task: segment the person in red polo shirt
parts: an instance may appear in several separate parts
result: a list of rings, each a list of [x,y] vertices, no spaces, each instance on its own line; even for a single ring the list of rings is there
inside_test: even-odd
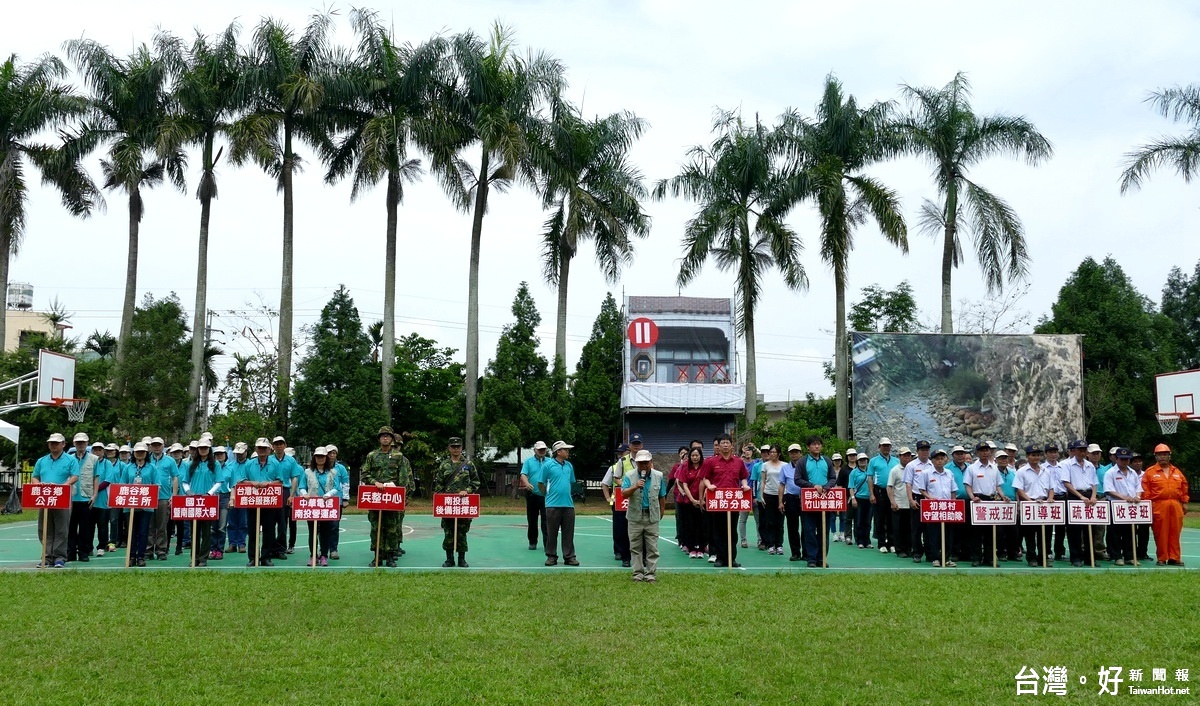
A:
[[[723,488],[748,490],[749,471],[742,459],[733,455],[734,446],[730,434],[721,434],[716,441],[716,454],[704,460],[699,473],[701,493],[706,495],[711,489]],[[729,521],[728,512],[710,512],[706,513],[711,523],[711,534],[718,566],[741,567],[736,561],[736,544],[729,541],[725,526]]]

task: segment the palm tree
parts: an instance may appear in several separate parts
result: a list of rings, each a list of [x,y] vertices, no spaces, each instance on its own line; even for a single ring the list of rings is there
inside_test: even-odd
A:
[[[513,32],[496,23],[488,43],[470,32],[455,36],[450,42],[448,58],[452,69],[452,90],[440,97],[438,114],[432,121],[436,132],[427,142],[432,170],[457,208],[472,212],[471,246],[468,285],[468,318],[465,393],[466,412],[465,431],[467,456],[472,456],[475,448],[475,416],[479,374],[479,314],[478,287],[483,219],[487,209],[490,190],[505,191],[518,176],[533,183],[530,159],[537,115],[542,104],[560,92],[563,82],[563,66],[545,53],[528,53],[524,58],[516,55]],[[460,157],[460,152],[477,147],[481,151],[477,170]]]
[[[371,344],[371,359],[372,363],[378,363],[383,345],[383,320],[373,322],[367,327],[367,334]]]
[[[648,196],[640,171],[628,161],[628,151],[645,130],[645,122],[631,113],[617,113],[590,121],[581,120],[573,106],[560,103],[553,119],[546,123],[544,145],[538,151],[538,187],[543,196],[543,206],[552,210],[543,234],[544,273],[547,281],[558,288],[556,335],[556,364],[565,370],[567,299],[570,264],[582,240],[591,240],[595,245],[597,263],[609,282],[617,281],[622,266],[631,263],[634,249],[631,236],[641,238],[648,236],[650,220],[640,204]]]
[[[198,33],[189,48],[173,35],[161,32],[155,39],[157,51],[176,79],[171,94],[175,106],[158,135],[160,151],[167,152],[180,149],[185,145],[198,145],[201,150],[201,175],[196,195],[201,204],[198,248],[196,290],[192,330],[190,395],[192,403],[188,408],[184,432],[190,434],[194,432],[204,370],[208,250],[209,228],[212,200],[218,196],[215,168],[223,153],[223,147],[214,153],[218,137],[226,134],[239,106],[238,94],[241,60],[237,42],[240,27],[235,21],[213,40]]]
[[[73,145],[54,147],[35,140],[42,134],[84,114],[87,104],[69,85],[61,82],[68,70],[57,57],[47,55],[21,65],[13,54],[0,65],[0,292],[7,292],[11,256],[17,254],[25,233],[26,217],[26,164],[33,164],[40,172],[44,182],[51,184],[60,192],[63,206],[74,215],[86,218],[101,200],[96,188],[74,155]],[[5,318],[0,311],[0,342],[5,338]]]
[[[100,359],[107,359],[112,357],[115,353],[117,345],[117,338],[107,330],[103,332],[96,330],[87,338],[83,348],[87,351],[90,351],[96,354]]]
[[[227,374],[228,381],[238,385],[238,400],[244,409],[250,404],[250,385],[255,372],[254,356],[233,352],[234,363]]]
[[[128,241],[126,282],[116,361],[118,370],[122,367],[131,337],[136,295],[139,229],[144,210],[142,192],[160,184],[167,178],[182,192],[185,188],[186,155],[179,149],[159,150],[158,134],[166,119],[169,104],[167,66],[143,44],[126,59],[118,58],[106,47],[90,39],[77,39],[66,42],[67,55],[74,61],[90,93],[88,114],[79,132],[80,153],[102,142],[108,143],[107,153],[100,163],[104,189],[125,192],[128,204]],[[123,377],[118,375],[114,389],[119,396],[124,390]]]
[[[1127,163],[1121,177],[1120,190],[1123,194],[1132,189],[1140,188],[1143,180],[1153,170],[1162,166],[1172,166],[1188,184],[1200,169],[1200,84],[1166,89],[1153,93],[1147,99],[1156,111],[1177,122],[1183,121],[1191,124],[1191,131],[1185,137],[1164,137],[1140,147],[1135,151],[1127,154]]]
[[[301,36],[296,37],[290,28],[274,19],[264,18],[254,32],[243,73],[242,97],[246,100],[247,112],[230,126],[231,160],[235,165],[253,161],[277,179],[278,190],[283,193],[283,226],[282,271],[279,316],[279,352],[276,388],[278,426],[286,430],[290,392],[293,346],[293,179],[300,160],[294,149],[295,140],[303,140],[317,147],[328,139],[329,128],[321,109],[329,85],[330,67],[334,60],[330,45],[332,18],[330,14],[314,14]]]
[[[837,432],[838,438],[849,439],[848,346],[846,327],[846,281],[855,228],[872,218],[888,242],[908,253],[907,231],[896,192],[864,173],[862,169],[889,156],[888,136],[891,106],[886,103],[876,103],[861,109],[853,96],[845,96],[840,81],[831,74],[826,80],[823,96],[817,106],[815,120],[808,120],[794,113],[785,116],[785,126],[792,136],[789,146],[794,162],[791,168],[792,187],[796,193],[814,201],[821,220],[821,258],[833,269],[835,286],[835,389]]]
[[[404,197],[404,184],[414,182],[421,174],[421,160],[408,158],[409,148],[421,132],[417,123],[428,110],[431,82],[442,62],[445,42],[437,39],[419,48],[396,46],[375,11],[355,9],[351,14],[351,22],[358,36],[357,54],[348,68],[350,75],[348,84],[359,89],[347,99],[336,126],[348,132],[337,142],[326,147],[323,156],[328,166],[326,181],[332,183],[352,174],[351,201],[386,178],[386,206],[384,309],[381,334],[381,403],[385,416],[391,417],[392,368],[395,362],[395,278],[397,247],[398,208]]]
[[[711,254],[719,270],[735,269],[738,333],[743,333],[746,341],[746,389],[745,416],[747,423],[754,423],[757,409],[755,328],[754,316],[766,273],[773,267],[778,268],[787,287],[796,291],[808,287],[807,277],[800,262],[801,240],[783,220],[798,200],[780,166],[787,147],[787,136],[782,128],[768,129],[756,119],[752,125],[745,124],[738,113],[718,111],[712,124],[717,136],[709,146],[695,146],[688,151],[688,161],[678,176],[657,182],[652,195],[661,200],[669,194],[695,201],[699,208],[686,225],[683,244],[685,251],[677,282],[683,287],[698,275]]]
[[[922,231],[943,234],[941,331],[952,333],[951,273],[964,259],[958,231],[965,229],[971,236],[989,294],[1002,288],[1005,279],[1019,279],[1027,273],[1028,256],[1022,224],[1008,203],[967,177],[968,169],[988,157],[999,155],[1022,157],[1032,166],[1053,155],[1052,144],[1025,117],[1000,114],[977,116],[970,103],[970,85],[965,74],[959,73],[942,89],[902,85],[902,92],[911,105],[909,114],[897,122],[897,130],[904,151],[924,157],[932,164],[941,205],[927,201],[923,204],[919,221]]]

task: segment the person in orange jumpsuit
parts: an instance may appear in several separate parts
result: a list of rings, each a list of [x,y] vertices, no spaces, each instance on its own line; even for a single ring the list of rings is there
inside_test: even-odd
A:
[[[1186,513],[1186,505],[1189,501],[1188,486],[1186,478],[1180,469],[1171,464],[1171,450],[1166,444],[1158,444],[1154,450],[1156,463],[1145,470],[1142,478],[1143,500],[1151,500],[1153,516],[1152,527],[1156,548],[1158,566],[1166,565],[1183,566],[1180,541],[1183,517]]]

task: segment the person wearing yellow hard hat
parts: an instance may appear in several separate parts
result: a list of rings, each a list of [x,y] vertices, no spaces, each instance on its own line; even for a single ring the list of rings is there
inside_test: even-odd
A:
[[[1158,566],[1168,565],[1183,566],[1180,541],[1183,519],[1189,499],[1188,482],[1182,471],[1171,463],[1171,449],[1165,444],[1158,444],[1153,451],[1157,462],[1147,468],[1142,478],[1142,499],[1152,500],[1152,528],[1156,549]]]

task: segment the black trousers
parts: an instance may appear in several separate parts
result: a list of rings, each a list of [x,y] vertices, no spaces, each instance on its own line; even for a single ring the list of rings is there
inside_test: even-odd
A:
[[[709,521],[712,549],[712,553],[717,557],[716,566],[728,566],[736,562],[737,553],[736,518],[736,513],[716,511],[706,513]]]
[[[631,554],[628,530],[627,513],[624,511],[618,511],[614,509],[612,513],[613,535],[613,542],[614,554],[618,556],[623,561],[631,561]]]
[[[799,526],[800,522],[800,500],[798,495],[792,495],[784,493],[784,518],[786,523],[788,542],[791,556],[799,558],[802,554],[802,544]]]
[[[763,543],[770,548],[775,547],[782,547],[783,539],[783,514],[779,507],[779,495],[763,494],[764,503],[759,515],[762,521],[762,531]]]
[[[926,523],[926,538],[927,556],[929,561],[941,561],[942,546],[941,529],[943,523]],[[946,547],[954,546],[955,535],[958,528],[956,524],[945,523],[945,535]],[[950,560],[950,555],[947,551],[947,560]]]
[[[802,512],[801,517],[803,536],[803,544],[807,561],[811,563],[823,564],[825,560],[825,555],[828,549],[828,531],[822,534],[822,512]],[[825,526],[828,528],[828,517]]]
[[[947,552],[948,556],[954,556],[958,560],[969,560],[978,553],[977,543],[978,539],[975,528],[969,522],[955,527],[954,542],[947,540],[949,548]],[[965,516],[969,519],[971,515],[971,503],[968,497],[963,499]]]
[[[545,497],[530,491],[526,491],[527,536],[529,545],[536,547],[538,543],[538,534],[540,526],[543,547],[545,544],[547,535]]]
[[[283,488],[283,508],[274,511],[275,529],[273,551],[279,557],[286,557],[286,551],[289,546],[288,542],[289,530],[291,534],[292,541],[294,545],[295,525],[290,520],[290,508],[287,502],[291,496],[291,489],[286,484]]]
[[[313,553],[313,542],[317,541],[317,556],[328,558],[337,529],[337,523],[329,521],[308,521],[308,549],[310,561]]]
[[[1113,560],[1122,559],[1130,562],[1135,559],[1133,540],[1134,536],[1131,525],[1123,524],[1113,524],[1108,527],[1107,534],[1107,552]]]
[[[254,554],[257,550],[260,561],[272,558],[278,549],[276,542],[276,531],[279,524],[280,514],[277,509],[270,509],[254,510],[247,510],[248,516],[247,526],[248,530],[248,558],[253,560]],[[255,521],[256,513],[261,513],[259,521]]]
[[[94,530],[90,504],[86,501],[73,501],[71,505],[70,518],[68,527],[67,556],[67,561],[75,561],[82,557],[87,557],[92,553]]]
[[[1074,563],[1087,561],[1087,552],[1085,527],[1082,525],[1077,525],[1067,524],[1067,539],[1070,556],[1070,562]]]
[[[924,538],[925,534],[923,525],[920,519],[920,505],[923,495],[913,493],[913,499],[915,504],[909,512],[910,553],[914,558],[923,556],[925,551],[924,542]]]
[[[971,527],[971,560],[991,565],[993,554],[996,549],[993,537],[993,526],[976,526],[967,524]],[[994,496],[977,494],[976,497],[983,501],[992,501]],[[968,499],[966,516],[969,520],[972,516],[970,509],[971,501]]]
[[[896,510],[892,510],[892,536],[897,553],[908,555],[912,553],[912,545],[910,533],[912,511],[907,508]]]
[[[1020,525],[1019,529],[1025,541],[1026,550],[1025,557],[1026,561],[1042,564],[1042,546],[1043,528],[1045,528],[1046,543],[1047,551],[1052,553],[1052,537],[1053,533],[1051,527],[1043,525]]]
[[[870,534],[872,510],[872,505],[868,498],[855,498],[856,506],[854,510],[856,514],[855,525],[855,542],[856,546],[870,546]]]
[[[894,546],[894,537],[892,533],[892,513],[889,499],[884,487],[874,486],[875,503],[874,512],[875,520],[874,535],[880,547]]]
[[[1065,543],[1068,534],[1067,525],[1054,525],[1053,538],[1053,558],[1065,557],[1067,553]],[[1065,501],[1067,498],[1066,494],[1054,495],[1054,501]]]

